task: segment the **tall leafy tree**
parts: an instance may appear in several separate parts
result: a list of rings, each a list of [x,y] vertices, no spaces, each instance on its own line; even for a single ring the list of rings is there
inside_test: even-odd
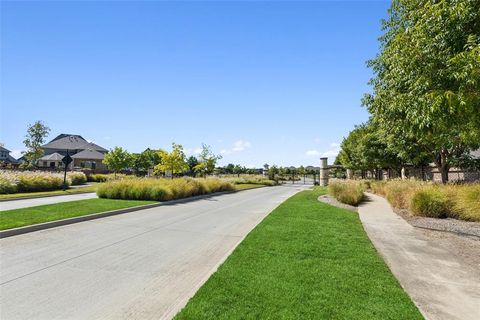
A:
[[[194,176],[195,174],[195,168],[199,163],[198,159],[194,156],[190,156],[189,158],[188,156],[187,162],[189,175]]]
[[[24,156],[28,163],[28,166],[35,166],[37,159],[41,157],[44,153],[44,151],[41,147],[45,142],[45,140],[48,135],[51,129],[41,121],[37,121],[33,124],[28,126],[27,133],[23,142],[27,150],[24,152]]]
[[[373,120],[388,134],[390,145],[402,155],[406,146],[427,153],[431,162],[435,163],[441,174],[443,183],[447,181],[449,169],[456,159],[460,159],[471,150],[480,147],[480,0],[393,0],[389,12],[389,17],[383,22],[384,34],[380,39],[380,53],[368,63],[373,68],[374,77],[371,81],[374,94],[366,95],[363,102],[373,116]]]
[[[116,174],[128,168],[132,163],[132,158],[129,152],[120,147],[117,146],[106,154],[104,158],[103,163],[107,165],[109,169],[113,171],[116,178]]]
[[[134,170],[136,175],[138,175],[142,173],[146,173],[149,169],[153,167],[153,162],[151,157],[149,151],[146,150],[141,153],[137,153],[131,154],[131,165]]]
[[[163,150],[158,151],[161,162],[154,168],[156,173],[164,173],[171,172],[171,177],[173,180],[174,175],[180,174],[188,170],[188,165],[186,161],[186,157],[182,145],[174,143],[172,143],[172,152],[163,151]]]
[[[199,173],[200,175],[205,176],[214,172],[215,167],[218,160],[222,158],[222,156],[220,155],[215,155],[212,151],[210,146],[205,144],[202,144],[202,150],[199,155],[199,162],[195,167],[195,171]]]

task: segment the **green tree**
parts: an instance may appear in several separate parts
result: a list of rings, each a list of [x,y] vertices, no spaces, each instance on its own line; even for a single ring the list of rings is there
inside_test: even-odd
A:
[[[268,176],[270,180],[275,180],[277,179],[276,175],[278,174],[278,167],[275,165],[271,166],[270,166],[268,170]]]
[[[45,139],[48,135],[51,129],[45,125],[42,121],[36,121],[33,125],[29,125],[27,129],[27,133],[23,142],[27,150],[23,152],[24,156],[27,161],[27,166],[31,167],[36,166],[37,159],[41,157],[44,153],[44,150],[40,147],[45,143]]]
[[[373,88],[373,94],[365,96],[363,102],[372,115],[374,120],[388,136],[386,141],[404,158],[403,152],[411,153],[405,146],[427,153],[431,162],[435,163],[442,176],[442,182],[447,182],[449,168],[458,159],[462,158],[471,150],[480,147],[480,0],[445,0],[441,1],[413,0],[393,0],[389,12],[389,17],[383,22],[384,34],[380,39],[380,53],[368,63],[374,70],[374,77],[371,81]]]
[[[155,173],[162,173],[166,174],[167,172],[171,172],[171,177],[173,180],[174,175],[180,174],[188,170],[188,165],[186,161],[186,157],[182,145],[177,144],[172,142],[172,150],[170,153],[162,150],[158,151],[161,162],[155,166]]]
[[[303,181],[305,185],[306,171],[306,170],[304,166],[303,165],[301,166],[297,169],[297,173],[301,176],[303,176]]]
[[[199,163],[198,159],[194,156],[190,156],[187,160],[187,164],[189,169],[188,168],[189,175],[194,176],[195,174],[195,168]]]
[[[213,174],[217,161],[222,158],[222,156],[213,154],[213,153],[210,146],[205,144],[202,144],[202,150],[200,153],[199,158],[199,162],[195,167],[195,171],[199,173],[201,175],[205,177],[209,174]]]
[[[131,165],[134,170],[136,175],[139,175],[143,173],[145,174],[148,170],[149,169],[153,167],[153,163],[152,158],[149,151],[146,150],[141,153],[135,153],[131,155]]]
[[[237,174],[238,178],[240,175],[240,174],[244,172],[244,168],[242,166],[237,164],[237,165],[234,166],[233,170],[233,174]]]
[[[105,156],[103,162],[109,169],[113,171],[116,179],[116,174],[128,168],[131,164],[132,158],[129,152],[118,146],[108,152]]]

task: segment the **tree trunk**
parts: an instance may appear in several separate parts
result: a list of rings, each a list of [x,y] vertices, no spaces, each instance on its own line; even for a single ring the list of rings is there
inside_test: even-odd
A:
[[[441,176],[441,180],[442,184],[446,184],[448,181],[448,173],[450,168],[447,162],[447,154],[442,150],[439,155],[436,162],[435,163],[439,172]]]

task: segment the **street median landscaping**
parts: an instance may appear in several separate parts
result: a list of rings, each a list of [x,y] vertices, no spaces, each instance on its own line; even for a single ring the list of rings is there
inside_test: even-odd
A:
[[[316,199],[327,190],[319,187],[313,190],[300,192],[287,200],[270,213],[238,246],[227,259],[199,290],[175,319],[382,319],[422,319],[421,314],[401,287],[369,240],[357,215],[347,210],[321,203]]]
[[[214,178],[186,178],[166,179],[162,178],[158,179],[154,178],[138,178],[136,179],[126,179],[106,182],[98,186],[97,191],[97,195],[101,198],[133,200],[142,200],[165,201],[186,198],[194,196],[226,191],[231,191],[236,190],[232,182]]]

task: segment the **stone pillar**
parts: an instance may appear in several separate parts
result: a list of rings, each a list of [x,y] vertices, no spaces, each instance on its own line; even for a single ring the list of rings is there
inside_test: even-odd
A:
[[[351,169],[347,169],[346,172],[347,179],[353,179],[353,170]]]
[[[327,186],[328,184],[329,175],[328,162],[327,164],[328,158],[324,157],[322,158],[320,158],[320,173],[319,182],[320,186]]]

